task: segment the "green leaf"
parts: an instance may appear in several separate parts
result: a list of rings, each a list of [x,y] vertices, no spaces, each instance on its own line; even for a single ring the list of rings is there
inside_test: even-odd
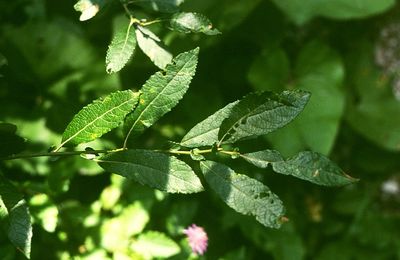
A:
[[[138,101],[140,93],[128,90],[122,91],[115,92],[107,96],[103,99],[98,99],[84,108],[75,115],[73,119],[69,124],[63,134],[61,147],[68,142],[75,144],[85,143],[96,139],[114,128],[118,127],[128,113],[133,110]]]
[[[272,144],[274,149],[278,150],[286,156],[290,156],[306,149],[309,149],[327,155],[329,154],[335,142],[340,125],[345,105],[345,96],[342,90],[342,86],[344,78],[344,66],[339,55],[327,45],[318,41],[313,41],[306,44],[300,53],[292,74],[294,79],[295,85],[287,86],[287,88],[291,88],[301,89],[312,93],[312,97],[302,113],[298,116],[294,122],[279,131],[273,133],[267,137],[268,141]]]
[[[264,185],[260,182],[245,175],[238,174],[228,167],[219,163],[211,161],[202,161],[200,164],[201,169],[208,183],[211,187],[228,206],[240,213],[253,216],[262,224],[267,227],[278,228],[281,226],[284,212],[284,208],[281,201],[278,196],[271,192],[268,187]]]
[[[275,172],[287,175],[291,175],[298,178],[309,181],[316,184],[320,185],[329,186],[341,186],[353,183],[359,181],[344,173],[338,166],[323,155],[315,152],[304,151],[293,157],[286,160],[287,161],[274,162],[272,163],[273,169]]]
[[[105,0],[80,0],[74,5],[74,9],[79,12],[81,12],[80,18],[79,19],[80,21],[84,21],[88,20],[92,18],[97,14],[101,7],[105,4]]]
[[[127,116],[124,124],[127,135],[124,146],[126,147],[127,140],[132,135],[137,135],[153,124],[176,105],[186,92],[195,73],[198,59],[199,48],[181,54],[176,57],[171,64],[166,67],[164,72],[158,72],[153,75],[147,80],[142,89],[142,94],[138,105],[134,112]]]
[[[359,0],[355,1],[341,0],[311,0],[307,1],[291,0],[273,0],[273,2],[293,20],[296,24],[301,25],[305,23],[316,16],[322,16],[337,19],[347,19],[362,18],[381,13],[387,10],[395,4],[396,0],[382,0],[378,1],[374,0]]]
[[[167,51],[162,45],[163,45],[159,37],[152,32],[148,29],[137,24],[135,32],[138,44],[143,53],[146,54],[155,65],[160,68],[163,69],[170,63],[173,57],[172,54]]]
[[[10,184],[4,176],[0,172],[0,221],[6,225],[7,229],[8,237],[14,246],[19,250],[28,258],[30,258],[31,245],[32,231],[32,227],[31,220],[28,207],[26,202],[21,195],[12,184]]]
[[[276,130],[284,126],[289,123],[303,110],[309,99],[310,95],[308,92],[298,90],[294,91],[285,91],[279,94],[275,94],[271,92],[253,93],[250,94],[245,97],[233,108],[229,117],[223,121],[218,134],[220,143],[233,143],[239,140],[244,139],[254,138],[258,136],[267,134]]]
[[[285,52],[282,48],[272,47],[267,47],[257,56],[251,65],[247,75],[249,81],[252,85],[255,90],[260,91],[281,91],[286,84],[289,80],[290,70],[290,62]]]
[[[167,237],[164,233],[153,231],[148,231],[148,232],[141,234],[138,238],[134,240],[131,246],[132,250],[142,256],[146,259],[161,258],[168,258],[179,253],[180,252],[180,248],[171,238]]]
[[[165,13],[174,13],[178,11],[179,11],[179,6],[185,1],[183,0],[132,0],[128,2],[134,3],[143,7],[149,10]]]
[[[198,13],[184,12],[180,12],[182,13],[177,13],[173,15],[170,21],[170,25],[173,30],[184,33],[203,33],[207,35],[216,35],[222,33],[216,29],[213,29],[211,21],[205,16],[202,14]]]
[[[230,114],[233,107],[240,101],[236,101],[227,105],[193,127],[181,140],[180,145],[191,148],[203,146],[211,146],[217,142],[218,142],[218,134],[219,128],[224,119],[226,119]]]
[[[137,181],[142,184],[164,191],[172,193],[194,193],[202,191],[203,188],[199,179],[190,167],[185,163],[172,156],[149,150],[126,150],[120,152],[112,153],[102,156],[97,159],[96,160],[102,168],[110,172],[118,174],[130,179]]]
[[[349,67],[351,76],[350,80],[354,84],[357,97],[349,106],[346,114],[346,121],[353,129],[372,142],[379,146],[392,151],[400,151],[400,120],[397,120],[400,109],[400,102],[395,96],[392,89],[394,84],[396,84],[396,80],[391,81],[383,71],[378,68],[374,62],[373,51],[375,47],[369,43],[363,42],[357,45],[357,51],[347,58],[352,62]],[[392,58],[398,60],[396,56]]]
[[[278,162],[284,161],[283,157],[281,155],[278,151],[272,150],[267,150],[244,154],[241,154],[240,157],[241,157],[250,163],[260,168],[266,168],[271,164]]]
[[[129,245],[129,239],[133,236],[141,233],[149,221],[150,219],[149,213],[141,201],[135,201],[129,205],[124,207],[122,211],[115,217],[103,221],[101,228],[101,243],[102,247],[112,252],[125,250]]]
[[[132,21],[128,24],[127,28],[122,26],[117,29],[111,43],[108,47],[106,58],[106,72],[111,73],[117,72],[123,68],[129,60],[133,54],[136,46],[136,36],[135,31],[132,27],[133,23]]]

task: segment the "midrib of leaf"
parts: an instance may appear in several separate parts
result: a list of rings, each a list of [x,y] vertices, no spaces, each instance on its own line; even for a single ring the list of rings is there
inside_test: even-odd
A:
[[[94,119],[93,121],[88,124],[76,133],[67,139],[58,146],[54,151],[55,152],[56,152],[68,142],[74,138],[78,135],[88,127],[95,123],[95,122],[99,120],[107,114],[110,113],[116,109],[117,109],[122,106],[126,104],[127,103],[131,102],[131,99],[130,99],[126,101],[125,101],[119,105],[110,109]]]
[[[131,29],[134,22],[134,21],[135,20],[131,19],[126,33],[124,42],[121,53],[123,53],[125,50],[128,40],[130,32]]]
[[[200,137],[205,135],[209,133],[218,129],[220,128],[218,127],[215,128],[200,134],[192,137],[188,139],[181,143],[182,144],[184,144],[189,141]]]
[[[121,161],[111,161],[106,160],[96,159],[94,161],[102,163],[112,163],[117,164],[130,165],[134,163],[125,162]],[[164,172],[160,170],[152,167],[140,164],[135,164],[133,165],[137,165],[141,167],[157,171],[162,173]],[[179,176],[173,174],[171,175],[178,179],[186,183],[190,184],[190,186],[195,187],[189,182],[184,179],[179,177]],[[172,173],[176,172],[177,171],[172,171]],[[167,173],[166,175],[168,175]]]
[[[131,133],[136,125],[140,120],[143,114],[159,96],[163,94],[164,92],[175,79],[178,75],[185,75],[185,73],[181,73],[186,67],[186,65],[190,63],[195,56],[193,55],[185,64],[176,74],[171,80],[169,80],[165,86],[159,94],[152,99],[149,103],[143,110],[139,115],[133,124],[128,132],[126,137],[124,141],[123,147],[124,149],[127,148],[127,143]]]
[[[250,117],[250,115],[255,116],[264,112],[265,111],[262,111],[258,113],[252,114],[256,110],[260,107],[264,105],[265,104],[261,104],[254,109],[250,111],[250,112],[243,116],[239,119],[235,121],[235,123],[231,125],[231,126],[222,137],[217,146],[219,147],[222,143],[226,137],[234,127],[236,124],[242,120],[247,117]],[[268,111],[273,111],[281,107],[282,106],[278,106],[274,108]]]

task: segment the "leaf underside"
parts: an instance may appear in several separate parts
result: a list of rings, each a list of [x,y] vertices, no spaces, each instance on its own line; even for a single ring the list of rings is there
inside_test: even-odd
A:
[[[122,123],[126,115],[133,110],[137,103],[140,95],[138,92],[132,92],[130,89],[125,91],[121,91],[115,92],[107,96],[103,99],[98,99],[85,107],[77,113],[67,127],[63,134],[62,141],[62,146],[68,142],[69,142],[75,145],[95,140],[104,134],[117,127]]]
[[[171,61],[173,57],[171,53],[170,53],[164,48],[163,44],[157,35],[156,35],[148,29],[139,25],[136,25],[136,30],[135,30],[137,42],[140,48],[146,56],[147,55],[154,64],[161,69],[164,69]]]
[[[115,34],[108,48],[106,56],[106,71],[109,73],[114,73],[120,71],[126,64],[129,60],[133,54],[136,46],[136,36],[134,28],[132,28],[132,23],[129,23],[127,27],[121,27],[116,29],[118,30]]]
[[[228,206],[240,213],[253,216],[262,224],[267,227],[275,228],[279,228],[282,223],[282,219],[284,212],[284,208],[282,203],[278,196],[271,192],[268,187],[264,185],[260,182],[245,175],[238,174],[228,167],[219,163],[211,161],[202,161],[200,164],[201,169],[209,185]]]
[[[108,171],[136,181],[144,185],[147,185],[153,188],[172,193],[195,193],[203,190],[202,184],[197,176],[189,166],[185,163],[172,156],[149,150],[127,150],[105,155],[100,157],[96,160],[102,168]]]

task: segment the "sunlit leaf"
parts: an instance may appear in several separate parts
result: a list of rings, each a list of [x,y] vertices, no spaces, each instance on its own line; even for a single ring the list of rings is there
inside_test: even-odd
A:
[[[254,138],[258,136],[267,134],[276,130],[284,126],[289,123],[303,110],[309,99],[310,95],[308,92],[298,90],[294,91],[285,91],[280,94],[275,94],[271,92],[252,93],[243,98],[237,105],[233,107],[229,117],[224,120],[220,128],[218,136],[221,143],[233,143],[242,139]]]
[[[230,115],[232,108],[239,102],[237,101],[231,103],[227,105],[193,127],[181,140],[180,145],[187,147],[210,146],[218,142],[218,134],[219,128],[224,119],[226,119]]]
[[[8,237],[14,246],[19,250],[28,258],[30,258],[31,245],[32,233],[32,227],[29,210],[26,202],[21,195],[14,186],[7,181],[4,176],[0,172],[0,220],[5,226],[7,230]]]
[[[284,208],[281,201],[278,196],[271,192],[268,187],[264,185],[260,182],[245,175],[238,174],[228,167],[219,163],[211,161],[202,161],[200,163],[201,169],[208,183],[211,187],[228,206],[240,213],[253,216],[262,224],[267,227],[279,228],[282,223],[282,219],[284,212]]]
[[[94,140],[120,125],[127,114],[133,110],[138,101],[140,93],[136,93],[129,90],[121,91],[115,92],[107,96],[103,99],[98,99],[84,108],[75,115],[73,119],[69,124],[63,134],[61,147],[68,142],[75,144],[85,143]]]
[[[121,27],[117,29],[111,43],[108,47],[106,58],[106,69],[108,73],[117,72],[123,68],[129,60],[133,54],[136,46],[136,36],[134,28],[132,28],[133,23],[131,21],[127,27]]]
[[[131,244],[131,249],[135,252],[141,255],[146,259],[161,258],[168,258],[179,253],[180,252],[180,248],[171,238],[167,237],[164,233],[153,231],[149,231],[142,234]]]
[[[150,219],[149,212],[140,201],[135,201],[135,202],[126,207],[120,212],[118,216],[108,219],[104,221],[101,227],[102,239],[101,243],[103,247],[110,251],[125,250],[129,245],[129,239],[134,235],[141,233]]]
[[[130,179],[137,181],[142,184],[164,191],[172,193],[195,193],[203,190],[200,180],[190,167],[185,163],[172,156],[149,150],[127,150],[108,154],[100,157],[96,160],[102,168],[112,173],[118,174]]]
[[[203,33],[209,35],[215,35],[220,33],[217,29],[213,29],[212,23],[207,17],[199,13],[184,12],[178,13],[173,15],[170,21],[170,25],[173,30],[184,33]]]
[[[125,121],[124,127],[127,133],[125,144],[130,135],[137,135],[153,124],[165,114],[171,110],[180,100],[186,92],[195,73],[198,59],[199,48],[183,53],[174,58],[173,62],[166,67],[164,72],[157,72],[148,79],[141,90],[143,94],[141,95],[139,103],[134,112],[128,115]]]
[[[163,69],[170,63],[173,57],[171,53],[170,53],[164,48],[160,38],[147,28],[137,25],[135,31],[138,45],[142,51],[146,54],[155,65],[160,68]]]
[[[85,21],[90,19],[94,17],[105,3],[106,0],[79,0],[74,6],[74,10],[81,12],[81,14],[79,20],[81,21]]]

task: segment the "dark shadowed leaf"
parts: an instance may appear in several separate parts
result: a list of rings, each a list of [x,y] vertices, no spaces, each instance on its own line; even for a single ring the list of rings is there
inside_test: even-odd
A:
[[[124,151],[108,154],[100,157],[96,160],[102,168],[112,173],[118,174],[130,179],[137,181],[142,184],[164,191],[172,193],[195,193],[204,190],[199,179],[190,167],[185,163],[172,156],[161,153],[148,150],[126,150]]]
[[[327,1],[315,0],[304,1],[292,0],[273,0],[277,6],[283,10],[294,22],[300,25],[305,23],[315,16],[323,16],[336,19],[348,19],[361,18],[381,13],[393,6],[396,1],[394,0],[382,0],[378,1],[374,0],[360,0],[356,1],[340,0],[331,0]]]
[[[284,208],[281,201],[278,196],[271,192],[268,187],[264,185],[260,182],[245,175],[238,174],[228,167],[219,163],[211,161],[202,161],[200,163],[201,169],[208,183],[211,187],[228,206],[240,213],[253,216],[262,224],[267,227],[279,228],[282,223],[282,219],[284,212]]]
[[[129,2],[134,3],[143,7],[149,10],[165,13],[173,13],[179,11],[179,6],[185,1],[183,0],[129,0],[124,0],[125,2]]]
[[[0,123],[0,158],[3,157],[21,152],[25,147],[25,142],[24,138],[21,137],[16,134],[17,127],[15,125],[7,123],[1,122]]]

